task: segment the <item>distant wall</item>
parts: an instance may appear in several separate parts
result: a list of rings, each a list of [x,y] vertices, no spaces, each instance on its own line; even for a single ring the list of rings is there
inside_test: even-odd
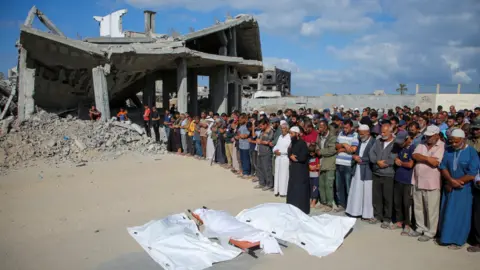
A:
[[[285,108],[298,109],[301,107],[321,109],[324,108],[331,108],[335,105],[338,106],[343,105],[347,108],[359,108],[359,109],[367,107],[382,108],[393,108],[406,105],[411,106],[415,106],[415,95],[399,95],[394,97],[390,96],[358,95],[342,95],[340,96],[303,97],[286,97],[270,99],[242,99],[242,107],[244,111],[261,110],[271,112],[275,112],[279,109],[287,109]]]
[[[480,94],[417,94],[415,95],[387,95],[383,96],[365,95],[349,95],[331,96],[309,97],[302,96],[298,97],[287,97],[267,99],[242,99],[242,107],[243,111],[263,110],[267,112],[275,112],[279,109],[284,109],[288,108],[295,109],[302,107],[318,109],[331,108],[335,105],[337,106],[344,105],[345,108],[360,109],[367,107],[388,109],[392,109],[398,106],[402,106],[406,105],[410,107],[420,106],[421,110],[425,110],[431,108],[435,110],[438,105],[442,105],[445,109],[454,104],[458,109],[472,108],[476,105],[480,104]]]

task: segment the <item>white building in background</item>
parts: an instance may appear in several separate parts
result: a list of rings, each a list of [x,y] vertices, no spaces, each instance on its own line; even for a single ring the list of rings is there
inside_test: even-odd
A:
[[[375,90],[373,93],[373,95],[378,96],[385,96],[386,94],[384,90]]]
[[[108,15],[103,17],[99,16],[94,16],[93,18],[100,23],[100,36],[107,37],[125,37],[125,35],[123,31],[122,22],[122,16],[127,13],[127,9],[123,9],[114,12]]]
[[[204,98],[208,98],[209,94],[209,92],[210,92],[208,87],[206,86],[198,86],[198,92],[197,90],[198,99]]]

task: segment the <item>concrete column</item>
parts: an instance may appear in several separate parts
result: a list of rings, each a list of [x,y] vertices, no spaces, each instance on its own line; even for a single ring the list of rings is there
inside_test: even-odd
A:
[[[214,71],[210,77],[210,94],[212,98],[212,108],[214,112],[220,113],[226,113],[228,109],[228,83],[227,79],[228,73],[226,64],[215,68]]]
[[[440,84],[437,84],[436,87],[436,93],[439,94],[440,94]]]
[[[177,89],[176,72],[176,71],[172,72],[163,72],[162,77],[162,103],[162,107],[167,110],[170,108],[170,93],[175,89]]]
[[[18,79],[18,117],[19,120],[22,121],[29,119],[35,110],[35,105],[33,97],[34,93],[35,81],[35,70],[32,63],[27,64],[27,52],[24,48],[20,48],[19,56]]]
[[[151,109],[151,107],[156,106],[156,78],[157,80],[155,72],[150,74],[145,75],[145,85],[143,89],[143,105],[148,105]]]
[[[457,94],[460,94],[461,92],[461,84],[458,84],[457,87]]]
[[[196,71],[192,69],[188,70],[187,81],[187,85],[189,97],[189,102],[188,111],[191,115],[196,116],[194,115],[199,115],[198,104],[198,79]]]
[[[177,106],[179,113],[183,113],[187,112],[188,108],[188,104],[187,83],[187,63],[185,58],[180,58],[176,60],[177,70]]]
[[[97,109],[101,114],[101,120],[105,122],[109,120],[111,116],[110,112],[109,101],[109,97],[107,81],[107,76],[111,70],[107,64],[105,67],[99,66],[92,69],[93,88],[94,90],[95,102]]]
[[[242,110],[242,84],[240,83],[236,83],[236,105],[239,111],[241,112]]]
[[[236,28],[230,28],[229,32],[228,49],[228,55],[231,56],[237,56],[237,41],[236,32]]]

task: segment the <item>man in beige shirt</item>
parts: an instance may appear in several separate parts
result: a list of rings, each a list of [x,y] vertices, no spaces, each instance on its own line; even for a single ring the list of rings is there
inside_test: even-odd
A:
[[[422,242],[426,242],[434,238],[437,230],[439,216],[441,179],[440,173],[438,167],[442,160],[445,148],[445,144],[440,139],[440,130],[437,126],[431,125],[426,130],[424,134],[426,143],[417,146],[413,154],[413,158],[416,162],[412,182],[414,186],[414,192],[413,196],[414,202],[414,213],[416,221],[416,231],[411,231],[408,236],[419,237],[418,240]]]
[[[201,118],[199,123],[200,129],[199,131],[200,135],[200,140],[202,149],[203,157],[204,158],[206,158],[207,137],[207,134],[208,124],[206,120],[206,112],[202,112],[201,114]]]

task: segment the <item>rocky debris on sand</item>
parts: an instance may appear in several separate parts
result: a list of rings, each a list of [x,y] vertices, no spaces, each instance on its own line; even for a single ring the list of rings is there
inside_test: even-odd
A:
[[[125,123],[113,122],[83,121],[71,117],[61,118],[55,114],[40,111],[27,121],[7,132],[3,128],[0,137],[0,171],[5,171],[6,168],[19,168],[26,167],[32,161],[43,159],[48,163],[55,164],[69,162],[73,164],[79,164],[88,161],[103,160],[111,158],[116,158],[120,155],[132,152],[143,154],[163,154],[167,151],[165,141],[158,143],[142,134],[143,130],[138,125]]]

